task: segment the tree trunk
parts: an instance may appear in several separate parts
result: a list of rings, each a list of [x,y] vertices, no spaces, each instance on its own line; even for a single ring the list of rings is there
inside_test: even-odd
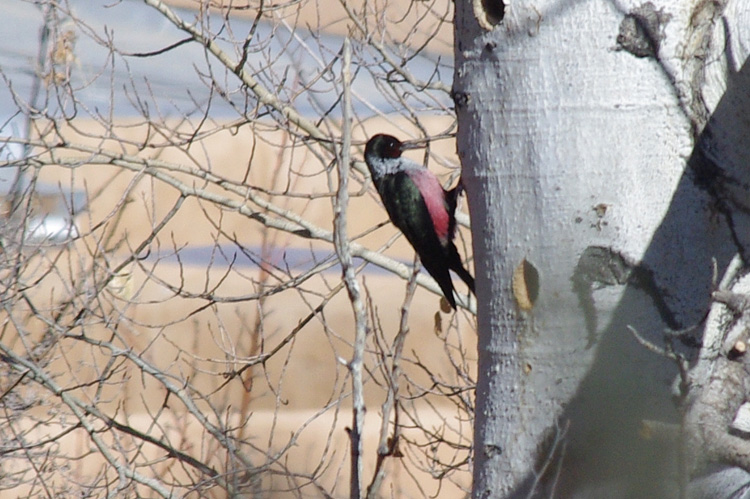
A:
[[[722,162],[707,158],[706,143],[717,158],[732,145],[732,136],[747,136],[746,109],[720,121],[731,136],[707,139],[707,122],[727,80],[715,66],[745,60],[744,44],[723,43],[750,7],[742,3],[672,0],[645,3],[593,1],[571,2],[517,0],[502,9],[483,10],[499,2],[456,1],[454,98],[459,122],[458,146],[472,219],[478,302],[479,350],[475,440],[474,497],[574,495],[662,497],[677,494],[677,441],[644,437],[642,421],[679,422],[679,414],[671,400],[677,363],[652,351],[665,346],[664,330],[675,332],[701,324],[709,306],[713,280],[712,259],[721,273],[735,253],[744,254],[745,222],[725,185],[747,185],[747,174],[740,167],[720,171]],[[693,330],[679,336],[684,344],[696,340]],[[747,150],[732,155],[747,160]],[[659,348],[645,348],[643,340]],[[715,178],[732,180],[719,185]]]

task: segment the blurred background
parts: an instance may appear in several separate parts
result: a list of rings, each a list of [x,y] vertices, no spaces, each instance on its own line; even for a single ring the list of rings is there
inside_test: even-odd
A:
[[[0,184],[3,223],[0,232],[1,394],[2,488],[20,496],[215,497],[349,496],[351,460],[363,462],[363,485],[372,497],[462,497],[469,491],[475,362],[475,320],[470,311],[449,312],[424,271],[412,296],[414,251],[389,221],[361,160],[365,140],[374,133],[390,133],[400,138],[431,138],[428,150],[409,153],[437,174],[447,188],[458,181],[452,102],[452,2],[222,1],[7,1],[3,6],[6,22],[0,32]],[[354,458],[350,446],[355,320],[333,239],[333,218],[341,162],[349,154],[348,238],[366,317],[362,376],[366,413],[363,454]],[[457,244],[472,270],[468,217],[461,212]],[[351,42],[351,67],[343,66],[344,38]],[[351,113],[344,114],[344,90],[351,94]],[[344,136],[353,140],[350,151],[341,150]]]

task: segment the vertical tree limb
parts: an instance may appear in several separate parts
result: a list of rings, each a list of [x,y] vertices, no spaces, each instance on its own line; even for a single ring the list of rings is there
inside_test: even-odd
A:
[[[361,297],[359,285],[356,279],[347,233],[348,180],[349,174],[351,135],[351,46],[348,38],[344,40],[342,77],[344,90],[343,107],[343,140],[338,159],[339,173],[339,183],[334,208],[334,243],[342,268],[342,273],[354,314],[355,322],[355,334],[352,358],[348,365],[352,376],[352,394],[353,414],[352,427],[350,431],[351,455],[350,497],[357,498],[362,497],[362,438],[365,410],[363,390],[363,358],[366,336],[366,318],[365,307]]]

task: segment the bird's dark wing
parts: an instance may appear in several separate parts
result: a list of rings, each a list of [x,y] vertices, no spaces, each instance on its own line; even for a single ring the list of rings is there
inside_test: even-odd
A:
[[[400,172],[384,177],[381,181],[378,189],[391,221],[400,229],[417,252],[424,267],[436,281],[439,285],[449,303],[455,308],[455,299],[453,295],[453,287],[450,275],[447,248],[442,245],[437,235],[427,206],[419,190],[407,173]]]
[[[463,185],[460,177],[456,186],[452,189],[445,191],[445,199],[447,208],[450,215],[449,238],[452,240],[455,234],[456,224],[455,214],[458,198],[463,191]]]

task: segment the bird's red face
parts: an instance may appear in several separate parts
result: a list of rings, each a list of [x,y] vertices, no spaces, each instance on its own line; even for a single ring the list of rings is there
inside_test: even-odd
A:
[[[399,158],[402,153],[402,143],[398,140],[393,137],[389,136],[385,136],[383,143],[383,147],[382,151],[384,157],[391,158]]]
[[[424,147],[424,145],[418,142],[410,141],[404,143],[392,136],[384,134],[377,134],[370,139],[366,144],[365,153],[365,158],[394,159],[400,158],[404,150]]]

